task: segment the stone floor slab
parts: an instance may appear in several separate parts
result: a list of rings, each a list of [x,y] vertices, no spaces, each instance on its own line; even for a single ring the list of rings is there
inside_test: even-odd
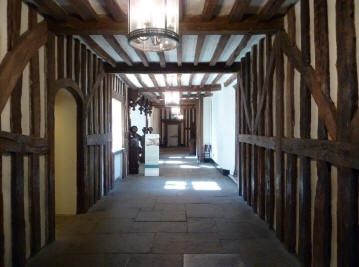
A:
[[[184,257],[184,263],[183,267],[196,267],[200,266],[213,267],[244,267],[248,266],[246,265],[242,262],[241,257],[239,254],[185,254]]]

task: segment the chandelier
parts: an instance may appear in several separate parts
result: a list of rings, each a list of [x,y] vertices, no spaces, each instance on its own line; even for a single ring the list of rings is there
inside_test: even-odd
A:
[[[128,0],[128,6],[129,10],[128,14],[128,25],[129,29],[128,38],[129,44],[136,49],[144,51],[160,52],[170,50],[176,48],[179,41],[179,0]]]

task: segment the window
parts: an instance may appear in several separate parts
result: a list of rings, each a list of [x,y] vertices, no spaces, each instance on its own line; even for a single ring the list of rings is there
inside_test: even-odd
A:
[[[112,152],[116,152],[122,149],[123,136],[122,121],[122,103],[116,99],[112,99]]]

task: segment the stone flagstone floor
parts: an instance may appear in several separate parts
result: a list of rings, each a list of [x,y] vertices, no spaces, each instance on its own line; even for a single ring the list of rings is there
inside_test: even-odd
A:
[[[62,266],[68,267],[115,266],[148,266],[192,267],[233,266],[254,267],[259,266],[272,267],[290,267],[300,266],[296,258],[287,252],[267,226],[238,195],[236,185],[228,178],[223,176],[210,164],[197,164],[195,158],[167,150],[168,154],[161,154],[160,177],[145,177],[141,175],[133,175],[119,182],[111,193],[98,202],[87,214],[72,216],[56,216],[56,241],[44,249],[36,256],[28,262],[27,266],[51,267]]]

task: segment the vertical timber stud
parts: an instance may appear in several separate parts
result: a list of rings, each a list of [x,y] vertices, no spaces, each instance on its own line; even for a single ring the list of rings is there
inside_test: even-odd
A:
[[[336,0],[336,18],[337,52],[338,56],[337,63],[338,79],[337,130],[338,142],[351,142],[351,121],[358,107],[358,86],[357,75],[356,52],[356,42],[354,20],[354,0]],[[357,248],[358,244],[358,172],[348,168],[338,167],[338,174],[337,218],[338,232],[338,241],[337,254],[339,267],[350,266],[358,266]]]
[[[78,194],[78,212],[84,213],[88,210],[89,206],[89,190],[88,186],[89,182],[88,172],[88,159],[87,136],[88,112],[88,107],[85,105],[83,105],[83,117],[81,126],[82,128],[82,150],[81,152],[83,156],[83,178],[78,180],[78,185],[81,189],[82,195]],[[82,44],[79,52],[81,59],[81,65],[76,63],[76,57],[75,60],[75,80],[76,78],[76,73],[80,74],[81,87],[83,95],[86,96],[87,94],[87,61],[86,46]],[[76,64],[79,68],[80,65],[81,72],[77,72],[80,71],[76,69]],[[77,49],[74,53],[76,54]]]
[[[238,187],[238,189],[239,196],[242,196],[242,187],[243,189],[242,183],[243,179],[242,172],[242,162],[243,158],[242,153],[242,143],[238,143],[238,134],[242,134],[242,122],[241,101],[241,91],[239,88],[240,84],[237,81],[236,95],[236,112],[237,116],[236,118],[238,133],[237,131],[236,140],[237,152],[238,154],[236,166],[237,166]],[[237,75],[237,80],[239,82],[242,71],[240,71]]]
[[[312,238],[311,231],[311,186],[310,163],[310,159],[301,155],[299,166],[299,180],[298,184],[299,188],[299,235],[298,256],[304,266],[311,266],[311,239]],[[300,137],[310,139],[311,111],[311,94],[308,87],[305,85],[304,78],[301,76],[300,85]],[[300,0],[301,10],[301,45],[303,61],[309,65],[310,63],[310,40],[309,31],[310,27],[309,10],[309,0]]]
[[[287,249],[291,252],[295,252],[296,240],[296,209],[297,187],[297,156],[292,154],[287,154],[286,173],[285,208],[285,221],[284,219],[285,227],[284,231],[285,237],[285,242]],[[294,138],[294,66],[288,59],[287,64],[286,89],[286,127],[287,131],[286,136],[288,138]],[[287,12],[288,24],[288,33],[291,44],[295,46],[296,42],[295,36],[296,34],[296,20],[294,7]]]
[[[24,161],[23,154],[19,153],[11,153],[11,207],[12,211],[11,214],[12,236],[12,262],[13,266],[21,266],[25,265],[26,255],[26,245],[24,207]],[[20,36],[21,12],[21,0],[8,0],[8,51],[12,50],[15,46]],[[11,109],[10,113],[11,133],[22,134],[21,115],[22,76],[21,78],[20,76],[11,95]]]
[[[276,121],[276,148],[275,155],[276,159],[275,166],[276,170],[275,185],[276,224],[276,229],[277,237],[281,240],[283,240],[284,234],[283,228],[284,208],[284,168],[283,163],[284,159],[281,145],[281,141],[283,136],[284,124],[284,102],[283,98],[284,92],[284,58],[281,50],[278,46],[275,51],[276,55],[276,107],[275,111]]]
[[[239,85],[237,81],[237,87],[234,87],[235,93],[235,160],[234,173],[233,175],[237,180],[239,186],[239,170],[240,166],[239,161],[239,144],[238,140],[239,128],[239,107],[240,103],[239,98],[239,89],[238,87]],[[239,75],[238,72],[237,75]]]
[[[241,174],[243,187],[242,191],[243,198],[246,202],[248,198],[247,195],[247,189],[246,168],[246,145],[245,143],[241,143]],[[245,59],[242,59],[241,62],[241,75],[240,73],[243,83],[243,91],[241,89],[241,95],[241,99],[245,99],[241,103],[241,133],[244,134],[246,133],[246,126],[244,112],[244,102],[246,99],[246,98],[245,94],[242,94],[242,92],[246,92],[245,91],[246,86],[245,71]]]
[[[253,45],[251,55],[252,55],[251,64],[251,87],[250,96],[251,106],[250,104],[251,110],[251,123],[252,135],[255,131],[254,124],[256,114],[257,102],[257,95],[258,91],[257,86],[257,45]],[[257,198],[258,188],[257,157],[257,148],[254,144],[250,146],[251,152],[251,204],[254,212],[257,212]]]
[[[94,163],[94,147],[88,145],[88,160],[89,164],[88,167],[89,171],[88,176],[89,182],[88,186],[89,198],[89,207],[91,207],[94,203],[94,170],[95,172]],[[92,93],[91,91],[91,87],[93,83],[93,59],[92,54],[90,50],[87,50],[87,95],[89,98]],[[88,135],[92,135],[93,133],[93,98],[90,98],[88,109]]]
[[[313,241],[313,258],[312,265],[315,267],[330,266],[331,240],[331,185],[330,164],[323,161],[317,161],[317,174],[318,178],[316,188],[314,212]],[[319,72],[321,79],[323,93],[330,99],[329,61],[328,21],[327,6],[327,0],[318,0],[314,2],[314,22],[315,60],[316,70]],[[327,140],[328,136],[324,121],[323,121],[318,118],[318,139]]]
[[[266,203],[266,220],[272,230],[274,223],[274,155],[273,150],[266,149],[265,154],[265,169],[266,191],[266,195],[265,199]],[[273,76],[270,77],[268,92],[266,97],[265,118],[265,134],[269,137],[273,136],[273,107],[272,103],[273,93]],[[267,35],[266,40],[266,75],[269,75],[269,61],[272,50],[272,39],[271,35]]]
[[[250,206],[252,202],[251,199],[252,198],[251,191],[251,145],[247,144],[245,144],[246,148],[245,164],[246,168],[247,192],[247,202]],[[245,81],[246,79],[245,85],[246,83],[245,90],[246,88],[245,95],[246,93],[245,98],[247,103],[247,107],[250,107],[250,88],[251,86],[250,81],[251,77],[250,74],[251,70],[250,65],[251,67],[250,57],[250,53],[248,52],[245,57]],[[248,126],[246,123],[246,132],[247,134],[251,134]],[[252,116],[248,116],[249,119]]]
[[[259,195],[258,204],[259,215],[263,220],[265,217],[265,153],[264,148],[258,146],[257,150],[258,154],[258,197]],[[257,103],[257,107],[259,107],[260,96],[261,96],[264,78],[264,39],[261,39],[259,44],[258,61],[258,86]],[[264,109],[260,110],[262,111],[257,111],[261,113],[260,118],[258,126],[258,135],[263,137],[264,133]]]
[[[4,215],[3,200],[3,196],[2,175],[2,157],[3,153],[0,149],[0,154],[1,158],[0,163],[0,265],[3,266],[4,266],[5,247],[4,246]]]
[[[55,73],[55,35],[49,34],[48,41],[46,45],[46,53],[47,63],[46,67],[47,73],[46,72],[47,82],[46,80],[47,88],[47,134],[49,150],[47,162],[47,205],[46,243],[49,243],[55,240],[55,194],[54,181],[55,177],[54,170],[54,116],[54,105],[55,97],[54,93]]]
[[[41,248],[41,231],[40,208],[40,179],[39,154],[31,154],[29,161],[29,175],[30,209],[29,207],[30,214],[31,236],[31,240],[30,244],[31,250],[31,256],[35,255]],[[31,106],[30,114],[31,118],[30,130],[31,136],[40,137],[41,110],[40,109],[40,91],[39,54],[37,51],[30,62],[30,108]],[[37,14],[35,10],[29,7],[29,27],[30,29],[37,24]]]

